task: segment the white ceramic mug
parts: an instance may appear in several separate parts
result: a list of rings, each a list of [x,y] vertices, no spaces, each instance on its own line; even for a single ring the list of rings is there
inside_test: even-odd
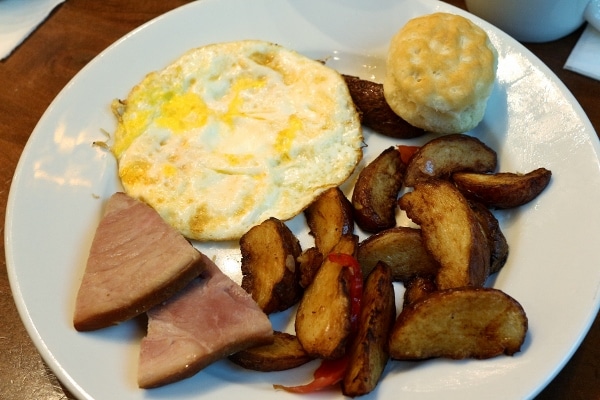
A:
[[[596,28],[600,30],[600,0],[466,0],[467,9],[472,13],[486,20],[520,41],[527,42],[546,42],[558,39],[571,33],[587,21]]]

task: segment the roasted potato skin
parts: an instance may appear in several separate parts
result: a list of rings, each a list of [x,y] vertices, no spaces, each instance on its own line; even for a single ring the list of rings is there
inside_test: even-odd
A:
[[[480,359],[490,358],[503,354],[512,355],[519,351],[524,341],[528,327],[528,319],[522,307],[516,300],[498,289],[464,287],[433,292],[411,304],[404,306],[394,325],[390,339],[390,354],[393,359],[404,360],[414,360],[441,357],[455,359],[471,358]]]
[[[327,190],[320,195],[304,212],[305,217],[311,234],[315,240],[315,246],[323,255],[327,255],[331,250],[339,241],[342,235],[350,234],[354,233],[353,207],[342,191],[338,187],[334,187]]]
[[[437,287],[434,281],[434,276],[415,276],[409,280],[404,284],[405,290],[403,298],[403,306],[407,306],[436,291],[437,291]]]
[[[428,180],[416,184],[413,191],[405,194],[399,199],[399,206],[406,211],[408,217],[421,226],[421,232],[425,246],[435,260],[439,263],[440,267],[436,275],[435,282],[439,289],[446,289],[465,286],[483,286],[489,274],[491,257],[488,242],[482,227],[473,212],[466,199],[451,182],[441,180]]]
[[[484,205],[476,201],[469,201],[469,204],[484,231],[490,251],[490,275],[499,272],[505,264],[509,255],[509,246],[507,240],[502,231],[499,222],[492,212]]]
[[[424,245],[420,229],[399,226],[385,230],[370,236],[359,243],[357,258],[362,269],[363,276],[367,276],[380,260],[390,267],[393,281],[405,282],[418,275],[435,275],[439,269],[439,265],[430,254]]]
[[[274,331],[274,340],[272,344],[254,347],[244,350],[229,356],[230,361],[247,369],[264,372],[281,371],[298,367],[314,359],[305,352],[295,335],[278,331]]]
[[[395,297],[391,271],[388,266],[379,262],[367,277],[365,282],[361,304],[361,311],[358,323],[358,331],[349,348],[349,366],[342,381],[342,391],[345,395],[353,397],[367,394],[375,388],[389,359],[388,338],[396,318]]]
[[[404,139],[414,138],[425,134],[426,133],[423,129],[415,127],[407,122],[395,113],[389,106],[383,94],[383,84],[361,79],[358,77],[347,75],[342,75],[346,82],[351,96],[356,108],[360,115],[362,124],[383,135],[395,138]]]
[[[351,331],[351,300],[349,291],[352,278],[350,269],[326,257],[311,283],[306,289],[299,303],[296,315],[295,324],[296,335],[301,344],[308,354],[314,357],[326,359],[334,359],[339,358],[345,354]],[[344,235],[336,246],[332,249],[332,253],[339,253],[355,256],[358,241],[358,237],[354,235]]]
[[[548,185],[551,179],[552,174],[550,170],[543,168],[539,168],[525,174],[521,174],[506,172],[491,174],[458,172],[453,174],[452,179],[458,188],[464,193],[466,197],[473,199],[485,205],[490,208],[504,209],[518,207],[531,201],[539,195]]]
[[[371,162],[360,172],[352,194],[352,204],[354,211],[354,219],[358,226],[369,233],[378,232],[396,225],[396,202],[398,194],[402,185],[404,165],[396,148],[390,146]]]
[[[284,310],[297,303],[301,296],[303,291],[299,283],[299,269],[296,259],[301,253],[301,247],[298,240],[283,222],[275,218],[271,218],[252,228],[240,238],[242,280],[241,285],[253,298],[266,314]]]
[[[311,247],[304,250],[301,254],[297,259],[298,264],[300,273],[300,277],[299,279],[300,285],[304,288],[308,287],[313,280],[318,270],[322,264],[324,257],[322,253],[315,247]]]
[[[465,171],[485,173],[496,171],[497,166],[497,153],[478,139],[464,134],[451,134],[438,137],[421,146],[412,157],[406,169],[404,180],[405,185],[411,187],[420,181],[431,179],[449,179],[455,171]]]

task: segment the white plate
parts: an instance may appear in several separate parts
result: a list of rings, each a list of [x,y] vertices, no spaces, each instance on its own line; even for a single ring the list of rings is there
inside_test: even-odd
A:
[[[245,372],[223,360],[184,381],[147,392],[136,388],[137,351],[143,330],[135,321],[91,333],[77,333],[72,327],[73,302],[103,202],[118,188],[114,158],[91,142],[106,139],[101,130],[113,132],[115,122],[108,107],[112,99],[122,97],[148,72],[163,67],[189,48],[217,41],[254,38],[276,42],[323,60],[343,72],[381,81],[388,39],[411,17],[440,10],[469,15],[444,3],[425,0],[396,0],[368,2],[362,0],[300,1],[261,0],[204,0],[170,12],[124,37],[90,63],[68,84],[48,109],[33,132],[16,170],[8,203],[5,238],[8,270],[15,300],[28,331],[45,360],[69,390],[83,399],[203,399],[219,397],[254,399],[297,398],[271,389],[271,383],[295,384],[308,380],[315,363],[293,372],[265,373]],[[529,315],[530,328],[521,354],[482,361],[431,360],[424,362],[390,362],[376,391],[365,398],[449,399],[460,398],[528,398],[540,391],[567,361],[585,335],[600,306],[600,253],[597,249],[600,238],[600,177],[597,135],[576,101],[557,78],[521,45],[488,24],[470,16],[488,31],[499,52],[498,79],[484,120],[473,133],[499,152],[501,170],[524,172],[540,166],[553,170],[552,182],[542,196],[520,209],[497,213],[512,249],[507,266],[489,283],[519,300]],[[400,142],[366,132],[366,163],[385,147]],[[220,264],[230,272],[236,269],[236,255],[223,248],[204,246],[205,251],[218,255]],[[290,223],[306,243],[306,230],[300,217]],[[337,398],[339,392],[317,394],[310,398]],[[285,316],[278,316],[276,324],[286,324]],[[428,137],[406,142],[422,144]]]

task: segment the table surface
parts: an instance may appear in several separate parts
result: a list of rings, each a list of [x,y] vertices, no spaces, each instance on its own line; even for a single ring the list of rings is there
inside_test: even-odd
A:
[[[41,26],[7,59],[0,62],[0,133],[0,232],[4,231],[4,219],[9,188],[18,160],[29,137],[37,122],[52,100],[77,72],[108,46],[128,32],[160,14],[188,2],[183,0],[148,0],[143,2],[76,0],[68,0],[57,8]],[[18,314],[12,297],[6,270],[4,242],[0,243],[0,314],[2,318],[0,325],[0,398],[5,400],[38,399],[73,399],[44,363],[27,334]],[[560,399],[600,399],[600,318],[597,317],[584,341],[565,367],[537,398],[541,400]],[[600,133],[600,82],[563,69],[563,65],[581,33],[581,29],[566,38],[547,44],[526,44],[564,83],[583,107],[596,131]],[[464,0],[446,0],[452,4],[465,9]]]

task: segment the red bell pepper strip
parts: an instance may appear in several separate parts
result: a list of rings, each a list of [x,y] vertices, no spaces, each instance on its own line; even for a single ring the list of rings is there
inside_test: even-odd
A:
[[[360,313],[363,284],[362,270],[357,260],[351,255],[340,253],[333,253],[328,255],[329,260],[350,268],[352,275],[352,280],[349,289],[351,301],[351,328],[352,332],[356,331],[358,324],[358,320]]]
[[[397,149],[400,153],[401,159],[404,164],[407,165],[414,154],[418,151],[420,147],[419,146],[399,145],[398,144]]]
[[[288,392],[301,394],[310,393],[332,387],[342,380],[348,366],[348,355],[335,360],[323,360],[318,368],[314,371],[314,379],[309,383],[304,385],[294,386],[272,385],[276,389],[282,389]]]
[[[315,371],[313,377],[313,381],[304,385],[294,386],[272,385],[276,389],[282,389],[289,392],[302,394],[306,393],[310,393],[328,388],[334,386],[342,380],[348,367],[349,357],[346,355],[341,358],[334,360],[323,360],[320,365]],[[340,253],[334,253],[328,255],[329,260],[350,268],[352,275],[352,279],[349,290],[351,301],[351,334],[353,335],[357,330],[361,304],[363,283],[362,271],[358,262],[353,256]]]

